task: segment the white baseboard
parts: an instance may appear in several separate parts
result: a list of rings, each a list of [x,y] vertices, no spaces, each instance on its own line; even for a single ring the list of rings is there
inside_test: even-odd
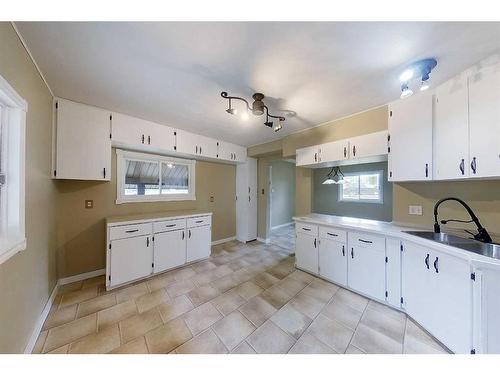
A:
[[[31,336],[25,348],[24,353],[27,354],[31,354],[34,348],[41,331],[44,323],[51,309],[54,300],[57,294],[59,287],[59,280],[54,287],[49,297],[41,314],[36,323]]]
[[[287,222],[289,223],[282,224],[272,227],[271,226],[271,230],[277,229],[283,227],[288,226],[293,224],[295,222],[291,221],[293,222]]]
[[[212,245],[216,245],[221,244],[223,243],[232,241],[236,239],[236,236],[231,236],[233,237],[230,237],[214,241],[211,242]]]
[[[263,238],[257,237],[257,241],[267,244],[271,243],[270,242],[270,238],[265,239]]]
[[[59,285],[64,285],[83,280],[98,276],[105,275],[106,271],[105,269],[100,269],[93,271],[84,273],[60,279],[59,280]]]

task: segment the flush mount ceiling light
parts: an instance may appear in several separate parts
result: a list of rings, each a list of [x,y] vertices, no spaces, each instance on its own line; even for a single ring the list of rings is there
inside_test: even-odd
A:
[[[436,59],[432,58],[427,59],[423,59],[413,63],[409,66],[402,72],[400,76],[401,86],[401,98],[403,99],[408,97],[412,95],[413,91],[409,87],[410,82],[415,79],[420,79],[421,84],[420,91],[426,91],[430,86],[428,80],[429,80],[431,71],[436,67],[437,63]]]
[[[342,172],[338,166],[337,167],[333,167],[330,171],[327,176],[327,179],[321,184],[342,184],[346,181],[344,181],[344,176]]]
[[[228,113],[234,115],[237,113],[236,109],[232,108],[232,100],[239,100],[245,103],[246,109],[242,114],[242,119],[247,120],[250,112],[257,117],[264,114],[265,111],[266,115],[266,120],[264,123],[265,126],[272,128],[276,132],[282,129],[282,125],[281,122],[285,121],[285,117],[280,116],[276,116],[269,114],[269,108],[264,104],[263,100],[265,96],[261,93],[254,93],[252,97],[254,100],[251,107],[247,100],[243,98],[234,96],[229,96],[227,92],[221,92],[221,96],[229,101],[229,108],[225,111]],[[269,118],[278,120],[277,124],[273,126],[273,121],[268,120],[271,119]]]

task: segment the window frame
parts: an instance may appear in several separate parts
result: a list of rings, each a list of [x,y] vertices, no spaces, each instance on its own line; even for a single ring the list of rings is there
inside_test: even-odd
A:
[[[17,253],[26,249],[27,243],[25,229],[25,162],[26,152],[25,148],[26,126],[26,114],[28,110],[28,104],[1,75],[0,78],[0,128],[0,135],[1,170],[5,177],[5,184],[1,187],[0,200],[0,265]]]
[[[338,202],[353,203],[361,203],[380,204],[384,204],[384,191],[383,187],[384,170],[377,170],[375,171],[366,171],[345,173],[344,176],[356,176],[360,179],[362,175],[369,175],[378,174],[380,183],[379,188],[380,198],[376,200],[368,199],[351,199],[343,197],[343,184],[339,184],[338,197]],[[358,195],[359,197],[359,190],[361,187],[359,184]]]
[[[196,200],[195,189],[196,184],[195,177],[196,160],[178,158],[165,156],[154,154],[150,154],[128,151],[120,149],[116,149],[117,159],[117,195],[116,204],[153,202],[180,201]],[[161,178],[162,172],[161,167],[161,163],[172,163],[186,165],[188,168],[188,194],[169,194],[149,195],[125,195],[125,182],[126,162],[127,160],[159,163],[159,184],[161,192]]]

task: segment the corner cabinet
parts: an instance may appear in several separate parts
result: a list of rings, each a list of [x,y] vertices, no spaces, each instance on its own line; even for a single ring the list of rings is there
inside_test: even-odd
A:
[[[54,119],[52,169],[52,177],[57,179],[97,180],[109,181],[111,174],[111,113],[108,111],[58,98],[54,102]]]

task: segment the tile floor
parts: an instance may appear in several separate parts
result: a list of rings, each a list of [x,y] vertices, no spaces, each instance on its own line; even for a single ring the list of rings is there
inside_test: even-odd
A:
[[[294,251],[295,247],[295,224],[291,224],[289,225],[271,230],[270,235],[270,243]]]
[[[104,276],[62,286],[34,349],[34,353],[447,353],[438,343],[403,314],[356,294],[294,268],[293,248],[289,244],[282,247],[272,244],[230,242],[212,247],[212,256],[207,260],[165,273],[135,284],[108,292],[104,289]],[[288,241],[282,233],[280,241]],[[290,232],[290,227],[281,232]]]

